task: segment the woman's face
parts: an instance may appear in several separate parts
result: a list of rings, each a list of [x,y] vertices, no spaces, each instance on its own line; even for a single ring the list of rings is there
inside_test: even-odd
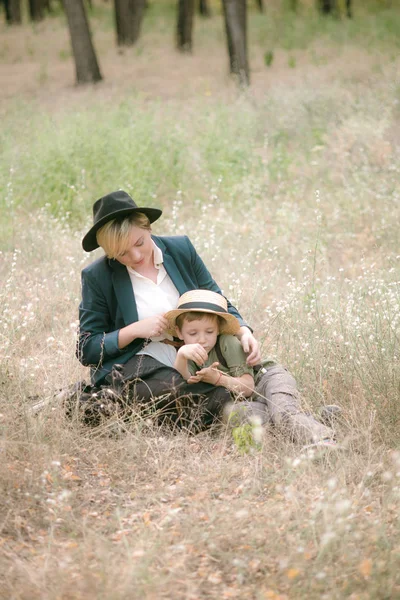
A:
[[[132,225],[128,249],[116,258],[122,264],[130,267],[135,270],[140,270],[153,264],[153,245],[151,237],[151,231],[149,230],[143,229],[135,225]]]

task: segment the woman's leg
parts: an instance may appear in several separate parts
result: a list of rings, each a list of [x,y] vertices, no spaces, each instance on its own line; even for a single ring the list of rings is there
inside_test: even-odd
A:
[[[230,393],[224,388],[217,387],[204,383],[188,384],[177,371],[164,365],[151,357],[144,355],[140,355],[128,361],[122,372],[122,378],[125,384],[128,384],[128,395],[129,401],[143,405],[152,405],[159,413],[162,418],[167,418],[182,426],[191,426],[198,429],[202,429],[210,425],[222,415],[223,407],[231,401]]]

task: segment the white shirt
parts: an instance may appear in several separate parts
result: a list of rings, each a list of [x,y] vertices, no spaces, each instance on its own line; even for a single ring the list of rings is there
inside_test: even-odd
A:
[[[156,283],[137,272],[129,266],[127,268],[131,281],[136,302],[139,320],[156,315],[165,313],[170,310],[174,309],[178,306],[179,293],[165,269],[163,265],[163,255],[161,249],[153,242],[154,249],[153,254],[154,264],[158,271]],[[142,354],[149,355],[169,367],[173,367],[176,356],[176,349],[172,346],[159,342],[163,339],[173,339],[171,335],[164,334],[162,336],[150,338],[151,340],[142,350],[137,353],[138,355]]]

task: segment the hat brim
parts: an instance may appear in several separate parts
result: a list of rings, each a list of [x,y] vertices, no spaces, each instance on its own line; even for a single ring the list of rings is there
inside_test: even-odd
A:
[[[84,237],[82,241],[82,247],[87,252],[97,249],[99,246],[96,236],[98,230],[109,221],[116,219],[122,219],[134,213],[140,212],[146,215],[151,223],[155,222],[162,214],[162,210],[154,208],[140,207],[135,208],[127,208],[116,211],[107,215],[95,223],[89,231]]]
[[[206,313],[219,316],[224,320],[225,324],[220,326],[219,331],[220,334],[229,334],[234,335],[238,333],[240,329],[240,324],[236,317],[228,313],[211,310],[203,308],[194,308],[192,309],[175,309],[167,312],[164,316],[168,322],[168,327],[166,331],[172,335],[176,335],[176,320],[179,315],[190,312],[197,312]]]

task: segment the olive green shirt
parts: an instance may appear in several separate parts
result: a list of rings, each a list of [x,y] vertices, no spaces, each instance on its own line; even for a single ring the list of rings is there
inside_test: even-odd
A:
[[[254,377],[254,373],[253,368],[247,365],[246,360],[247,358],[239,340],[233,335],[223,334],[219,336],[219,345],[222,355],[226,361],[227,367],[226,367],[220,363],[217,369],[222,372],[234,377],[239,377],[245,374],[248,374]],[[187,366],[191,375],[195,375],[197,371],[210,366],[215,362],[219,362],[217,353],[214,346],[209,353],[207,361],[201,366],[196,365],[194,361],[188,359]]]

